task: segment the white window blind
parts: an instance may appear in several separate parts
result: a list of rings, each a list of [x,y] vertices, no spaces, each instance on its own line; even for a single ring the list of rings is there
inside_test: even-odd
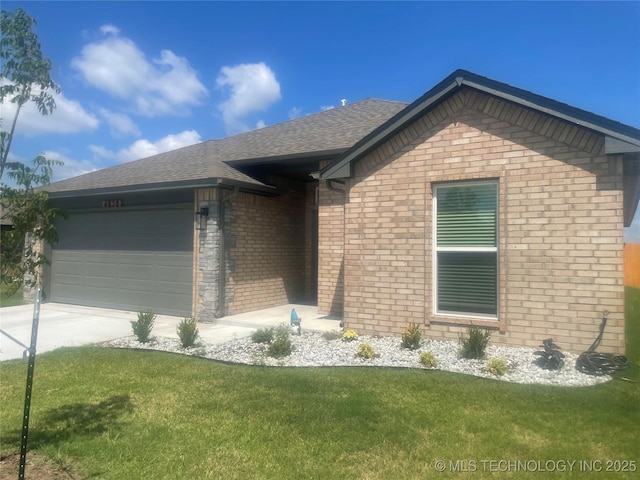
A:
[[[443,313],[475,314],[493,316],[497,316],[497,251],[498,239],[497,182],[484,182],[482,183],[462,183],[442,185],[437,186],[435,192],[434,212],[436,220],[436,245],[435,258],[437,311]]]

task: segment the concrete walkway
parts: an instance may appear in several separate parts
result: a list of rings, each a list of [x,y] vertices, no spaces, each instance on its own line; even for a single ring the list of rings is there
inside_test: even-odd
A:
[[[37,347],[37,353],[41,353],[65,346],[79,346],[111,340],[133,335],[130,322],[137,319],[137,313],[108,309],[53,303],[45,303],[41,307]],[[318,315],[316,306],[290,304],[221,318],[215,323],[198,323],[198,329],[202,340],[210,344],[223,343],[230,340],[249,336],[257,329],[289,323],[291,311],[294,307],[302,321],[302,332],[321,332],[335,330],[340,330],[340,319]],[[30,344],[33,304],[0,308],[0,328],[26,345]],[[182,317],[158,315],[151,335],[173,338],[177,338],[176,328]],[[25,349],[4,335],[0,333],[0,361],[21,358]]]

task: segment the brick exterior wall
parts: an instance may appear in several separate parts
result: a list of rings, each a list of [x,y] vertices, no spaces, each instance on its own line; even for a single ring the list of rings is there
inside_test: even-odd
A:
[[[309,301],[313,303],[317,302],[318,256],[318,207],[317,203],[318,193],[318,181],[306,183],[305,198],[305,298]]]
[[[224,253],[226,278],[224,315],[231,315],[291,303],[303,301],[306,289],[307,267],[304,261],[311,256],[307,251],[305,214],[309,200],[304,183],[272,177],[271,183],[279,187],[284,194],[273,197],[267,197],[216,189],[202,189],[195,192],[196,209],[204,205],[210,207],[206,230],[196,230],[194,238],[194,312],[200,321],[214,321],[218,306],[220,232],[218,218],[218,204],[221,192],[225,199],[225,220]]]
[[[303,301],[305,289],[305,184],[291,180],[273,179],[272,183],[284,190],[285,194],[275,197],[263,197],[242,193],[231,198],[230,203],[235,219],[231,225],[230,254],[231,272],[227,287],[234,291],[228,304],[228,314],[235,314],[290,303]]]
[[[318,227],[319,232],[318,247],[318,313],[328,315],[343,315],[344,282],[344,205],[345,199],[344,194],[328,189],[325,182],[321,182],[319,186]]]
[[[355,164],[355,177],[348,180],[345,215],[339,194],[322,189],[319,214],[320,226],[319,310],[323,313],[340,306],[341,264],[344,260],[344,326],[368,334],[399,335],[409,322],[420,323],[427,338],[456,340],[471,322],[496,329],[491,342],[513,345],[538,346],[544,338],[550,337],[565,350],[580,352],[588,348],[597,335],[603,309],[611,313],[600,351],[624,351],[622,156],[604,156],[602,136],[471,90],[463,90],[413,123]],[[499,186],[499,320],[484,320],[434,314],[432,248],[432,190],[434,183],[495,178]]]

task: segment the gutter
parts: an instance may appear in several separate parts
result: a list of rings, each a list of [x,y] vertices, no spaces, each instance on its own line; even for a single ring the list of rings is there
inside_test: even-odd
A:
[[[92,188],[79,190],[47,191],[47,186],[38,187],[37,191],[46,191],[50,199],[109,195],[131,193],[141,193],[203,188],[210,188],[218,186],[233,186],[238,188],[243,192],[266,196],[276,196],[281,193],[276,187],[260,183],[256,184],[251,183],[240,180],[221,178],[212,178],[195,181],[171,182],[156,183],[144,185],[116,186],[112,187]]]

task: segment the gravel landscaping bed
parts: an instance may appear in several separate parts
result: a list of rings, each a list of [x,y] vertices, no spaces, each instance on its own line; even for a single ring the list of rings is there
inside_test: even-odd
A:
[[[438,363],[436,369],[519,383],[567,386],[589,386],[608,381],[612,377],[587,375],[575,370],[576,355],[565,352],[566,358],[562,369],[554,371],[544,370],[536,364],[535,348],[517,348],[488,345],[485,360],[471,360],[459,358],[459,346],[457,342],[425,340],[418,350],[401,349],[400,338],[360,336],[357,341],[327,340],[315,332],[291,336],[293,350],[291,355],[280,359],[270,358],[266,353],[266,345],[255,343],[249,338],[241,338],[217,345],[199,342],[194,348],[183,349],[177,339],[154,337],[146,344],[139,343],[133,336],[104,343],[108,347],[158,350],[203,357],[226,362],[255,365],[295,367],[339,366],[368,366],[406,368],[424,368],[419,361],[420,353],[429,351],[433,353]],[[499,358],[505,360],[508,368],[507,374],[497,377],[487,371],[487,359]],[[363,343],[371,344],[377,356],[369,361],[357,357],[358,346]]]

